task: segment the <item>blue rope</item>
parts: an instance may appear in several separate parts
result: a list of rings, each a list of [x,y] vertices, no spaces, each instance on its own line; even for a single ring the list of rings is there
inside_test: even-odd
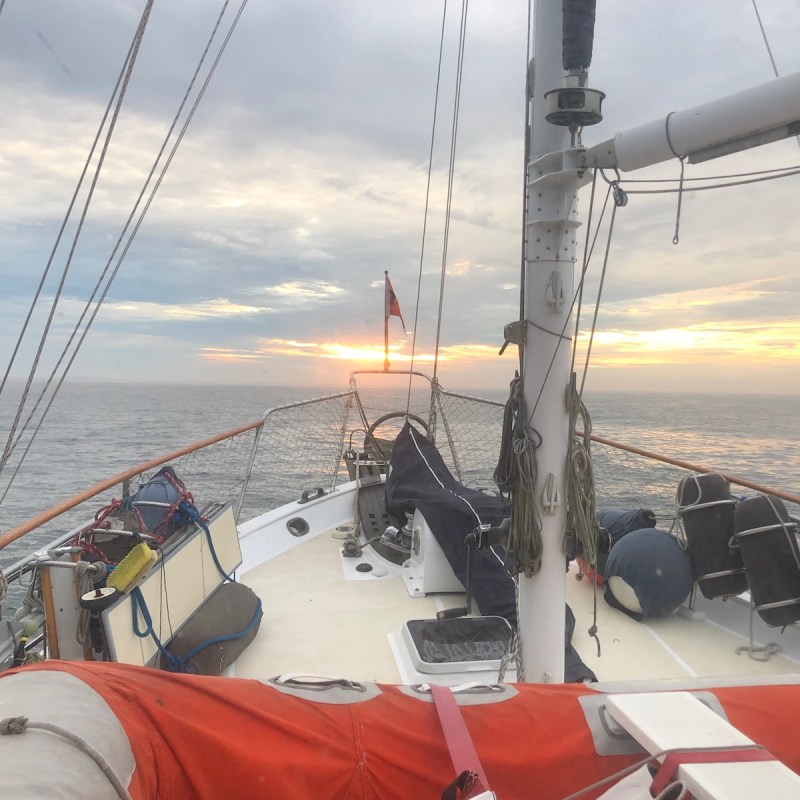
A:
[[[140,638],[151,637],[160,652],[166,660],[170,670],[174,672],[189,672],[189,662],[192,657],[209,646],[242,638],[249,634],[258,622],[262,611],[261,599],[257,597],[257,604],[253,615],[247,626],[239,633],[215,637],[200,644],[182,656],[175,656],[166,649],[153,628],[152,618],[140,588],[136,587],[131,591],[132,601],[132,625],[134,634]],[[183,499],[176,510],[186,521],[195,523],[204,531],[214,563],[221,577],[227,582],[236,583],[231,574],[227,574],[219,561],[208,526],[199,513],[195,506]],[[140,627],[139,614],[146,628]]]
[[[182,511],[188,521],[193,522],[202,528],[208,542],[212,558],[217,569],[222,578],[228,582],[235,582],[235,579],[232,577],[233,573],[229,574],[225,572],[219,560],[214,546],[209,527],[203,519],[194,505],[190,504],[187,500],[183,500],[179,505],[178,510]]]
[[[210,639],[194,648],[184,655],[175,658],[185,667],[187,662],[195,655],[207,647],[223,642],[236,640],[245,637],[255,626],[258,623],[262,609],[261,599],[257,597],[257,604],[253,616],[247,626],[239,633],[231,634],[217,637]],[[180,671],[186,671],[185,669]]]
[[[151,637],[160,652],[167,661],[170,671],[184,673],[190,672],[190,666],[189,661],[198,653],[210,646],[223,642],[236,640],[247,636],[259,621],[262,610],[261,598],[257,598],[257,604],[250,622],[241,632],[212,638],[200,644],[182,656],[175,656],[166,649],[153,629],[152,620],[147,604],[140,589],[136,587],[131,591],[132,603],[132,617],[133,631],[137,637],[142,638]],[[139,612],[146,627],[142,630],[139,625]]]
[[[152,618],[140,588],[136,587],[131,591],[132,623],[133,633],[139,638],[151,637],[162,656],[166,659],[171,671],[186,671],[182,667],[180,660],[173,656],[164,646],[153,628]],[[146,626],[143,631],[139,626],[139,611]]]

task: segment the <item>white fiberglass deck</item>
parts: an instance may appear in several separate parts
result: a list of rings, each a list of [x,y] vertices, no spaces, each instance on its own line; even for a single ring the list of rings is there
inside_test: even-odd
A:
[[[397,656],[402,644],[397,635],[407,619],[432,619],[439,609],[463,605],[463,595],[449,594],[411,598],[400,576],[375,577],[380,568],[356,580],[346,579],[339,553],[342,543],[334,528],[277,545],[274,555],[250,569],[245,563],[240,579],[256,591],[263,601],[264,616],[257,639],[235,663],[236,676],[262,678],[290,672],[386,682],[407,682],[408,673]],[[593,590],[589,580],[578,581],[573,571],[567,575],[567,598],[577,620],[572,643],[600,681],[735,676],[764,676],[800,672],[800,663],[779,654],[761,663],[735,651],[748,640],[709,621],[688,619],[678,614],[639,623],[607,605],[600,590],[597,595],[598,625],[602,654],[598,658],[596,642],[586,633],[592,622]],[[772,641],[781,641],[780,631],[770,631]],[[380,558],[368,552],[368,559],[377,564]],[[285,539],[280,529],[274,534]]]

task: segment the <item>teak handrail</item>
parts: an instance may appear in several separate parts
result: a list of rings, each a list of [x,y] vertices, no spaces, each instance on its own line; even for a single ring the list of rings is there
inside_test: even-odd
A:
[[[150,460],[100,482],[41,513],[15,528],[0,536],[0,550],[26,534],[86,501],[122,482],[146,471],[187,454],[204,448],[216,443],[236,436],[262,426],[264,422],[263,418],[214,436],[199,441]]]
[[[800,504],[800,495],[774,489],[765,485],[734,475],[722,472],[718,470],[683,460],[660,455],[645,449],[623,444],[614,440],[591,434],[591,440],[608,446],[675,466],[697,473],[708,473],[715,472],[731,483],[773,496],[792,503]]]
[[[262,426],[265,420],[260,419],[256,421],[194,443],[138,465],[101,482],[51,508],[0,536],[0,550],[26,534],[117,484],[148,470],[187,454]],[[800,504],[800,495],[778,490],[738,476],[726,473],[695,463],[658,454],[652,451],[618,442],[592,433],[591,439],[598,443],[697,473],[718,472],[723,478],[731,483],[773,496],[792,503]]]

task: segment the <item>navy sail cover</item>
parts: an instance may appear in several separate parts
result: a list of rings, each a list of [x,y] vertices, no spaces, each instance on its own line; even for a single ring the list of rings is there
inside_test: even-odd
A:
[[[422,513],[458,580],[466,587],[468,559],[466,537],[481,524],[497,525],[510,515],[510,505],[500,497],[463,486],[450,472],[437,449],[415,428],[407,422],[396,439],[391,458],[391,468],[385,487],[387,511],[400,519],[417,509]],[[514,582],[504,566],[505,552],[499,546],[484,550],[473,550],[470,556],[472,562],[470,584],[472,597],[482,615],[504,617],[516,629],[517,621]],[[597,680],[592,671],[583,663],[570,643],[575,622],[571,609],[565,608],[565,677],[567,681]]]

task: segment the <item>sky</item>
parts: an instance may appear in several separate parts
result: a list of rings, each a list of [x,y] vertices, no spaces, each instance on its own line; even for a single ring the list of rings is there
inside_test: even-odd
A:
[[[75,379],[308,385],[343,384],[351,369],[383,366],[383,272],[388,269],[408,330],[393,316],[389,321],[392,366],[408,367],[417,317],[416,366],[432,372],[443,255],[447,177],[460,4],[449,2],[425,246],[422,238],[442,10],[440,0],[250,0],[71,372]],[[679,245],[673,245],[676,195],[633,195],[617,216],[592,352],[588,389],[800,393],[800,227],[795,223],[800,177],[683,196]],[[4,372],[141,14],[145,0],[5,0],[0,17],[0,361]],[[522,0],[470,0],[445,277],[438,375],[446,386],[479,389],[505,387],[517,366],[513,346],[500,358],[504,324],[518,317],[527,6]],[[773,71],[750,0],[600,0],[590,84],[606,93],[603,123],[583,133],[587,146],[635,125],[770,79]],[[156,0],[36,376],[48,376],[108,259],[172,121],[222,4],[217,0]],[[762,0],[759,9],[781,74],[800,69],[800,17],[792,0]],[[800,165],[800,145],[792,139],[707,164],[686,166],[687,178]],[[69,253],[74,220],[60,245],[11,375],[26,377]],[[593,258],[582,320],[591,319],[602,259]],[[678,178],[675,161],[634,177]],[[589,327],[584,327],[577,358],[582,365]],[[239,3],[232,2],[221,27],[226,30]],[[579,208],[588,209],[588,189],[581,190]]]

